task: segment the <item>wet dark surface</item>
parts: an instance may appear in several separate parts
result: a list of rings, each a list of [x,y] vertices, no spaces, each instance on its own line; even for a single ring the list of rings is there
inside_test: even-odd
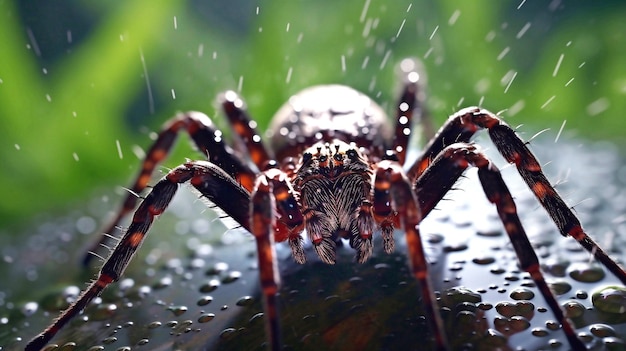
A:
[[[228,228],[190,192],[183,187],[168,212],[161,217],[123,279],[106,290],[101,299],[58,333],[47,350],[263,350],[264,330],[253,243],[248,235]],[[428,244],[433,280],[437,286],[450,340],[456,349],[489,350],[493,349],[568,350],[566,339],[528,275],[518,269],[516,258],[494,210],[484,198],[473,171],[468,177],[421,225],[422,235]],[[354,264],[351,249],[340,250],[339,263],[331,267],[315,260],[311,251],[308,264],[294,265],[285,247],[278,247],[283,284],[280,294],[283,338],[286,349],[387,350],[429,350],[428,334],[415,284],[406,265],[402,232],[396,232],[397,248],[392,256],[379,252],[364,265]],[[0,276],[0,350],[19,350],[57,316],[93,273],[82,272],[78,263],[90,232],[116,200],[97,197],[90,204],[64,217],[38,218],[16,242],[2,242]],[[546,277],[588,346],[594,350],[626,350],[626,297],[618,280],[594,263],[575,241],[561,237],[511,166],[502,169],[517,201],[520,216],[541,260]],[[625,164],[607,145],[582,145],[575,141],[534,141],[534,146],[546,168],[549,177],[580,217],[588,232],[621,262],[624,244],[624,211],[626,207]]]

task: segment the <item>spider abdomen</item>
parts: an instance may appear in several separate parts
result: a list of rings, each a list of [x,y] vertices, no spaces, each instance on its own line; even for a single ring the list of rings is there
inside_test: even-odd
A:
[[[367,96],[350,87],[339,85],[320,85],[305,89],[290,98],[288,102],[283,105],[273,117],[269,130],[271,137],[271,146],[274,151],[279,162],[288,157],[297,157],[303,152],[305,148],[318,142],[328,142],[337,139],[347,142],[355,142],[360,146],[376,153],[384,153],[386,141],[391,140],[393,133],[386,115],[382,108]]]

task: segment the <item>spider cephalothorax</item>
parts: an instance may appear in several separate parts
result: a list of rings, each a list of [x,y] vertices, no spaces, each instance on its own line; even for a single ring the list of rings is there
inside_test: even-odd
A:
[[[293,183],[299,195],[301,209],[305,222],[305,229],[317,253],[325,263],[335,263],[335,245],[342,238],[349,239],[350,244],[357,252],[357,262],[365,262],[372,255],[372,237],[375,227],[371,209],[371,183],[372,171],[366,157],[359,152],[355,144],[350,145],[340,140],[335,140],[329,143],[319,142],[303,152]]]
[[[222,94],[221,102],[235,135],[234,148],[228,146],[209,118],[198,112],[181,113],[167,123],[148,152],[141,171],[117,216],[104,231],[112,234],[122,217],[134,210],[132,222],[112,251],[101,269],[98,277],[53,324],[29,343],[27,350],[40,350],[62,327],[110,284],[119,279],[153,223],[154,218],[165,210],[180,184],[189,182],[198,192],[255,236],[258,254],[260,282],[264,301],[268,344],[272,350],[280,350],[280,326],[277,305],[279,278],[273,245],[275,241],[288,241],[296,262],[305,263],[302,233],[306,233],[323,262],[334,263],[337,244],[346,238],[356,251],[356,261],[364,263],[372,254],[372,235],[381,231],[385,252],[394,250],[393,228],[402,229],[406,235],[407,253],[413,275],[420,286],[419,297],[425,308],[426,320],[432,331],[434,348],[444,350],[449,348],[419,234],[419,222],[429,214],[468,167],[476,167],[486,197],[494,204],[518,258],[520,268],[528,273],[566,335],[572,349],[578,350],[586,347],[565,315],[543,276],[538,259],[519,219],[514,201],[497,168],[470,140],[478,130],[487,129],[494,144],[506,161],[514,165],[563,235],[573,237],[626,285],[626,272],[585,233],[578,219],[547,180],[538,161],[514,131],[496,115],[482,108],[470,107],[453,114],[436,135],[432,135],[423,152],[405,171],[406,153],[413,120],[422,117],[424,95],[420,89],[420,74],[415,70],[419,65],[412,59],[402,61],[403,91],[396,105],[395,128],[391,126],[382,109],[365,95],[345,86],[331,85],[309,88],[294,96],[277,112],[269,131],[272,148],[267,148],[246,110],[243,102],[234,91]],[[209,161],[189,161],[173,169],[155,185],[137,208],[135,195],[145,189],[156,166],[167,154],[180,130],[186,131]]]

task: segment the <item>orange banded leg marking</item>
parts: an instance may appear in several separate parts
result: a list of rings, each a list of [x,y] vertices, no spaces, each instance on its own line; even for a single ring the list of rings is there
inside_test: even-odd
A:
[[[563,236],[572,236],[602,264],[626,285],[626,271],[621,267],[600,247],[585,233],[579,220],[544,175],[539,162],[523,140],[519,138],[513,129],[492,112],[476,107],[471,107],[463,109],[452,115],[426,147],[423,155],[412,165],[407,173],[411,181],[417,181],[429,168],[436,156],[440,154],[447,146],[458,142],[467,143],[476,132],[482,129],[487,129],[490,137],[499,152],[509,163],[514,164],[522,177],[554,222]],[[421,192],[429,192],[426,188]]]
[[[550,307],[563,330],[572,348],[576,350],[581,350],[585,348],[584,343],[577,337],[576,332],[570,321],[566,318],[557,300],[549,288],[539,268],[539,261],[519,219],[514,201],[498,169],[481,153],[472,145],[459,143],[447,147],[433,162],[431,168],[418,179],[418,188],[423,189],[431,188],[435,185],[427,182],[431,179],[429,172],[438,169],[446,169],[459,176],[469,166],[478,167],[478,175],[485,194],[490,202],[496,206],[500,218],[518,258],[521,268],[530,274],[539,291]],[[444,186],[449,190],[457,179],[448,179],[449,183]],[[429,199],[429,202],[438,202],[440,199]]]
[[[244,102],[234,91],[228,91],[221,96],[223,109],[230,123],[233,128],[235,137],[240,139],[243,144],[240,148],[242,152],[246,152],[254,163],[260,170],[264,170],[268,162],[275,158],[264,145],[261,137],[256,128],[256,123],[250,117],[246,111]]]
[[[269,349],[273,351],[277,351],[281,349],[280,342],[280,329],[277,300],[276,296],[280,282],[280,277],[277,265],[274,243],[274,236],[273,231],[276,214],[274,211],[276,205],[273,193],[272,181],[264,175],[260,175],[257,180],[256,186],[251,196],[250,229],[256,240],[260,274],[260,280],[263,297],[265,318],[266,334],[269,339]]]
[[[517,137],[512,129],[506,125],[498,125],[488,130],[495,145],[508,162],[515,164],[520,174],[554,222],[563,236],[571,236],[576,240],[624,284],[626,284],[626,272],[599,246],[585,232],[579,220],[570,208],[551,185],[543,173],[539,163],[532,153],[526,146],[522,140]]]
[[[138,199],[136,195],[142,192],[147,186],[157,166],[166,158],[175,142],[180,131],[185,130],[202,153],[209,156],[211,161],[226,171],[248,189],[252,188],[255,175],[233,152],[223,141],[220,133],[207,116],[199,112],[186,112],[178,115],[166,123],[155,141],[147,152],[139,173],[130,189],[130,193],[126,195],[123,204],[114,217],[100,232],[99,239],[91,245],[82,262],[87,266],[93,257],[93,253],[98,252],[101,245],[107,247],[108,239],[107,234],[113,234],[122,219],[132,211],[136,206]]]
[[[428,264],[419,231],[419,224],[421,220],[420,210],[410,183],[404,173],[400,164],[394,161],[381,161],[375,175],[374,186],[375,192],[389,193],[390,197],[380,195],[373,200],[391,200],[393,209],[397,212],[397,216],[406,234],[408,254],[413,274],[420,286],[421,298],[425,309],[426,319],[434,336],[437,350],[449,350],[448,346],[443,321],[440,314],[436,298],[434,294],[435,290],[428,273]],[[383,208],[387,207],[385,203],[377,208]]]
[[[146,196],[133,215],[132,221],[127,231],[115,247],[101,269],[97,280],[92,283],[79,297],[76,302],[63,312],[59,318],[47,329],[31,341],[26,348],[28,351],[41,349],[64,325],[82,310],[110,284],[120,278],[136,252],[143,242],[155,218],[166,210],[178,188],[179,184],[191,181],[192,185],[204,196],[218,205],[229,215],[247,229],[249,229],[249,216],[250,196],[246,189],[239,185],[236,181],[217,166],[209,162],[203,161],[191,161],[174,169],[153,186],[151,192]]]

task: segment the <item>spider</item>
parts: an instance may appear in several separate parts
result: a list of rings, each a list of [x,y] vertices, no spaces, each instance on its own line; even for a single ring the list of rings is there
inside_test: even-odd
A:
[[[425,150],[409,167],[404,168],[413,121],[422,117],[424,96],[418,61],[406,58],[400,63],[403,88],[396,106],[396,127],[390,126],[384,110],[363,94],[342,85],[313,86],[295,95],[274,115],[268,134],[272,148],[266,147],[241,98],[233,91],[223,93],[219,99],[236,137],[232,148],[223,141],[222,134],[207,116],[198,112],[181,113],[168,121],[147,153],[140,172],[118,215],[104,232],[111,233],[123,217],[135,209],[138,194],[147,187],[154,169],[167,155],[180,131],[188,133],[200,151],[208,156],[208,161],[188,161],[170,171],[154,185],[134,212],[131,223],[103,265],[97,277],[53,323],[27,345],[26,350],[40,350],[64,325],[81,311],[109,285],[119,279],[146,236],[155,217],[164,212],[180,184],[188,182],[204,197],[255,236],[268,345],[273,351],[281,348],[280,329],[276,295],[280,284],[274,249],[275,242],[288,242],[294,260],[300,264],[306,261],[303,238],[305,232],[319,258],[327,264],[335,264],[335,252],[344,239],[355,251],[355,260],[360,263],[366,262],[373,252],[372,236],[380,230],[385,252],[394,251],[393,228],[401,228],[406,235],[408,256],[412,273],[418,282],[427,320],[437,349],[445,351],[449,348],[420,238],[419,225],[451,188],[468,167],[476,167],[485,195],[494,204],[518,258],[520,267],[528,273],[559,323],[573,350],[586,349],[545,281],[537,257],[519,220],[514,201],[498,169],[470,140],[480,129],[486,129],[496,148],[508,162],[515,165],[524,180],[553,220],[562,235],[572,237],[626,285],[626,272],[614,261],[585,233],[578,219],[547,180],[536,158],[512,129],[495,114],[478,107],[466,108],[454,113],[426,145]],[[105,243],[106,236],[102,236],[98,245]]]

